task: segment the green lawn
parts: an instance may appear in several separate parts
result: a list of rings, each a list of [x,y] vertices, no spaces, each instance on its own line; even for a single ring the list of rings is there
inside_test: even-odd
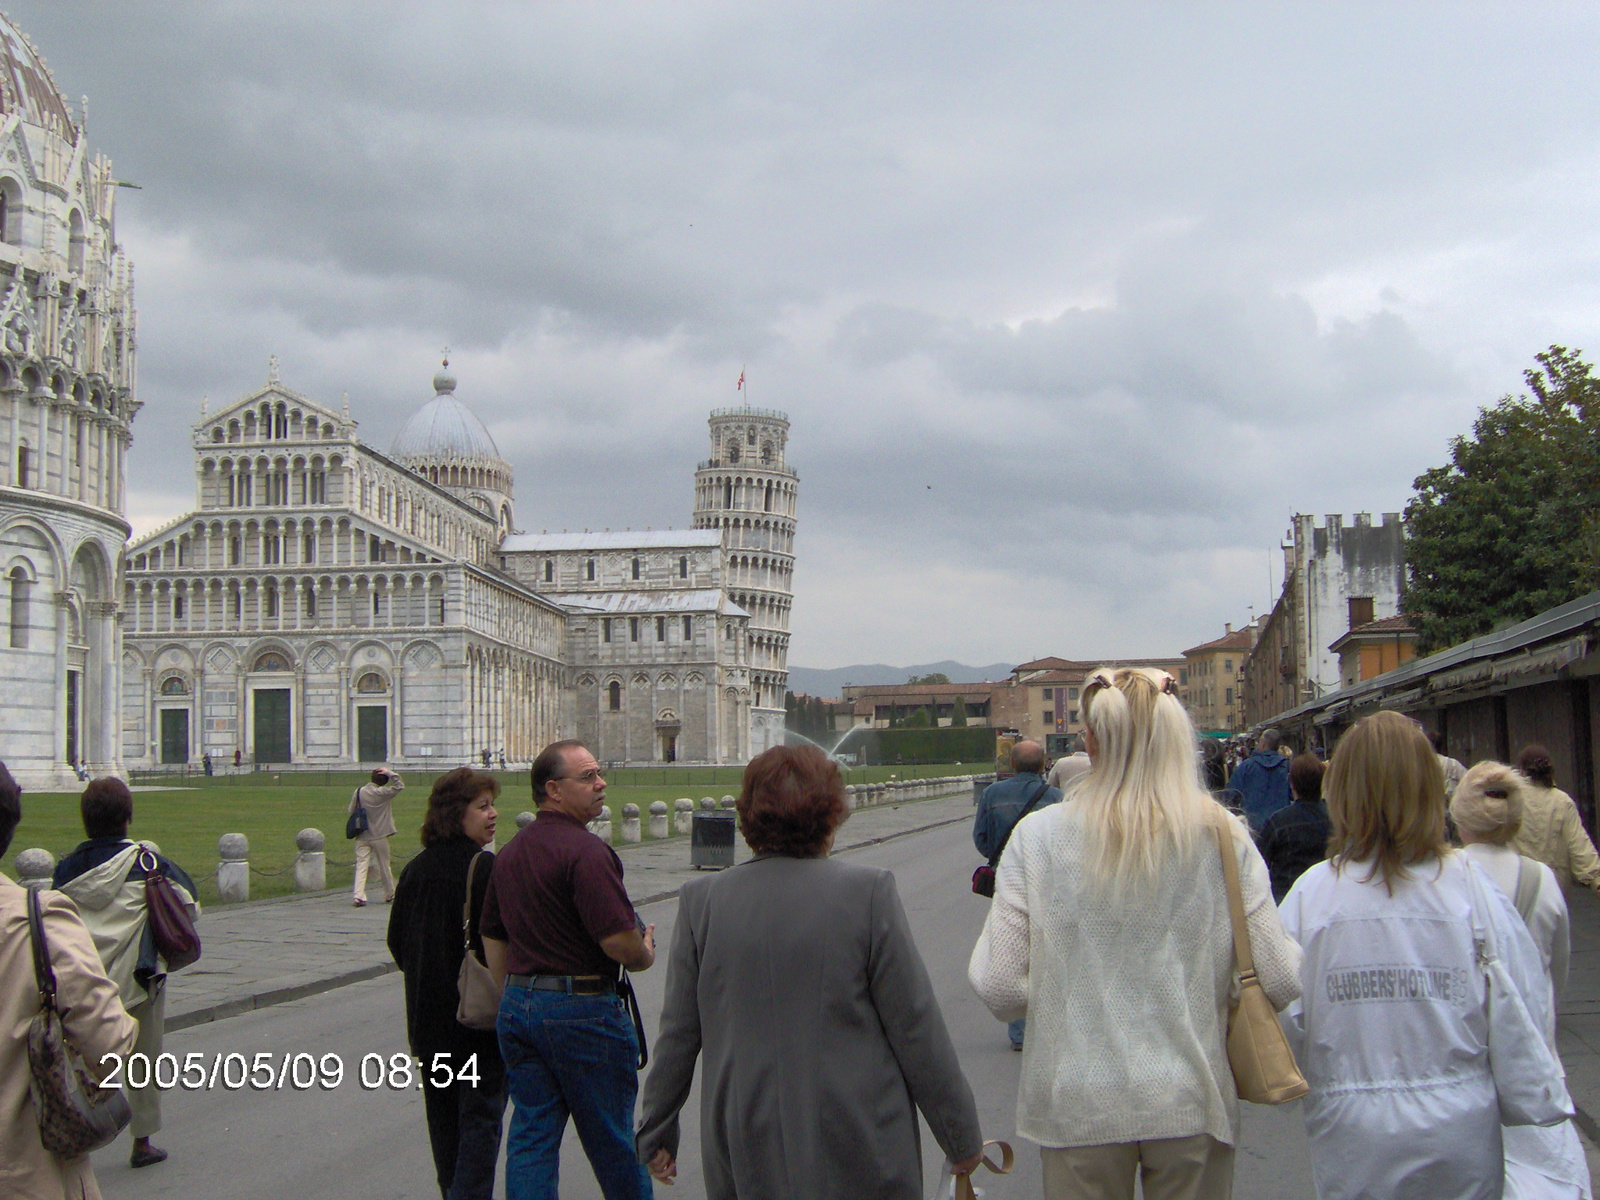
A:
[[[202,900],[216,904],[217,840],[223,833],[244,833],[251,843],[251,896],[257,898],[291,893],[296,832],[308,826],[321,829],[327,839],[329,887],[346,889],[351,883],[354,849],[343,837],[346,806],[354,789],[369,778],[364,772],[317,772],[136,780],[134,786],[170,789],[135,793],[131,836],[152,841],[198,880]],[[619,836],[622,805],[638,804],[647,836],[649,804],[655,801],[737,794],[742,768],[695,768],[629,768],[608,775],[607,803],[614,811]],[[60,858],[83,840],[77,794],[26,793],[23,797],[23,815],[3,869],[15,878],[14,857],[21,850],[40,846]],[[396,869],[419,850],[418,834],[432,776],[412,771],[393,806],[400,833],[390,842]],[[978,773],[984,765],[945,764],[848,769],[845,777],[853,783]],[[495,773],[501,782],[499,838],[503,844],[515,831],[515,814],[533,807],[525,771]]]

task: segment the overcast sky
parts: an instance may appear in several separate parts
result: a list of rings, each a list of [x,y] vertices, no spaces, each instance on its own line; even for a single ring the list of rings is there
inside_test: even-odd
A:
[[[10,0],[68,98],[88,95],[90,141],[144,190],[119,194],[119,235],[138,267],[140,413],[130,465],[130,517],[140,530],[184,512],[193,500],[187,432],[204,394],[220,405],[261,384],[275,352],[286,384],[334,405],[347,390],[364,439],[385,450],[450,345],[460,388],[516,469],[517,523],[526,530],[688,525],[707,409],[736,403],[741,366],[754,404],[786,410],[801,490],[791,661],[800,665],[1176,654],[1269,605],[1269,567],[1291,514],[1400,510],[1415,479],[1552,341],[1600,353],[1600,7],[1472,4],[593,4]]]

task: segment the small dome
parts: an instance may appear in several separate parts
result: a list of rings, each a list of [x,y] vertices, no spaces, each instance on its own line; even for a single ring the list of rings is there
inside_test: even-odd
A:
[[[47,130],[69,142],[76,142],[76,128],[69,109],[50,72],[29,40],[8,18],[0,14],[0,114],[16,114],[24,121]]]
[[[478,417],[454,396],[455,377],[442,370],[433,380],[437,395],[409,419],[392,442],[390,456],[403,461],[422,459],[489,459],[503,461],[492,437]]]

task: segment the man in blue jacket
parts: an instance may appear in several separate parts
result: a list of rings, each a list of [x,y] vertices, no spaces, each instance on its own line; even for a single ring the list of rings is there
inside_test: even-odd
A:
[[[1276,729],[1266,729],[1258,738],[1255,753],[1237,766],[1228,780],[1228,788],[1239,793],[1241,806],[1253,834],[1258,833],[1268,818],[1292,802],[1289,775],[1289,760],[1279,753],[1281,736]]]
[[[1024,740],[1016,743],[1011,752],[1010,759],[1014,774],[987,787],[978,802],[972,839],[978,851],[996,865],[1013,828],[1024,814],[1062,800],[1062,789],[1049,786],[1043,775],[1045,755],[1043,747],[1037,742]],[[1025,1032],[1025,1018],[1008,1023],[1008,1033],[1014,1050],[1021,1051]]]

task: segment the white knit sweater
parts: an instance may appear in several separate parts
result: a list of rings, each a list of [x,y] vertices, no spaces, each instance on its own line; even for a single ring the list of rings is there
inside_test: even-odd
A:
[[[1238,1105],[1225,1045],[1229,999],[1236,982],[1225,879],[1214,836],[1206,831],[1189,860],[1172,860],[1154,886],[1128,889],[1120,906],[1114,906],[1091,878],[1082,805],[1061,803],[1030,815],[1016,827],[1001,863],[990,915],[969,963],[969,981],[998,1019],[1029,1018],[1018,1095],[1017,1132],[1047,1147],[1083,1146],[1208,1134],[1229,1145],[1235,1143]],[[1284,932],[1271,895],[1266,867],[1241,821],[1231,820],[1257,973],[1268,996],[1280,1010],[1300,994],[1300,949]]]

